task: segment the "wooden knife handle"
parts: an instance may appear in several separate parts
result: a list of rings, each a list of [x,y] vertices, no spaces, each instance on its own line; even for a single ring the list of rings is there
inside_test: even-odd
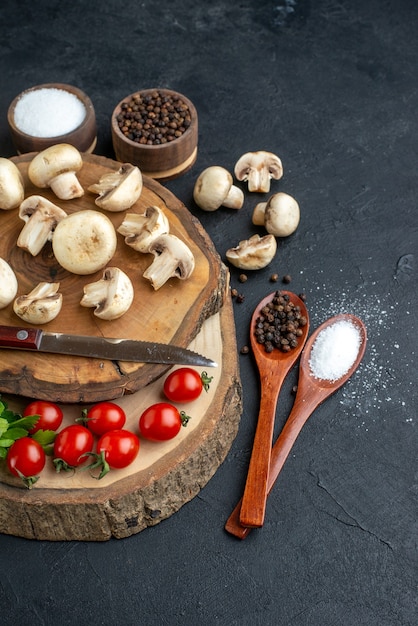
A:
[[[0,347],[13,348],[29,350],[38,350],[42,336],[43,331],[39,329],[26,328],[0,325]]]

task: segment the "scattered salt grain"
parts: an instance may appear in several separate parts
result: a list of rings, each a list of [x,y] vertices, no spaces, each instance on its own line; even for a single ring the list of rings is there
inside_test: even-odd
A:
[[[66,90],[55,88],[43,88],[25,92],[16,103],[14,114],[14,122],[21,131],[33,137],[57,137],[68,133],[77,128],[84,121],[86,114],[85,106],[79,98]]]
[[[361,343],[361,337],[358,329],[350,320],[339,320],[327,327],[319,333],[312,347],[309,363],[311,371],[315,378],[332,381],[338,380],[347,373],[354,363],[357,357]]]

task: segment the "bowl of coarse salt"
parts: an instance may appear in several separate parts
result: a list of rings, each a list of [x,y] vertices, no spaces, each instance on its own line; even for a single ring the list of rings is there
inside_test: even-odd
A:
[[[70,85],[59,83],[49,83],[32,87],[19,94],[10,104],[7,115],[9,128],[17,153],[39,152],[52,145],[60,143],[69,143],[75,147],[81,152],[92,152],[95,148],[97,137],[96,117],[93,105],[90,99],[82,90]]]

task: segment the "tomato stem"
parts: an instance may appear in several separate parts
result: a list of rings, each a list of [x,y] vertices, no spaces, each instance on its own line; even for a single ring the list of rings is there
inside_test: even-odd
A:
[[[186,427],[191,417],[187,415],[184,411],[180,411],[180,416],[183,428],[184,427]]]
[[[98,480],[102,478],[110,471],[110,467],[108,463],[105,458],[105,452],[103,449],[99,454],[92,452],[87,452],[84,456],[90,456],[94,458],[93,462],[85,467],[82,468],[82,470],[101,468],[100,472],[98,476],[96,476],[90,472],[90,475],[94,478]]]
[[[212,382],[213,378],[213,376],[209,377],[206,371],[203,371],[201,375],[202,384],[205,391],[208,392],[208,391],[210,387],[210,383]]]

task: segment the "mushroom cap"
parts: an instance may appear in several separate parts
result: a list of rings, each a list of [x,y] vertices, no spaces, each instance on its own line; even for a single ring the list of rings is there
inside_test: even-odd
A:
[[[60,175],[70,172],[76,172],[80,170],[83,164],[82,158],[80,153],[73,145],[62,143],[53,145],[38,153],[31,161],[28,168],[28,175],[32,183],[36,186],[42,188],[50,187],[51,181]]]
[[[25,223],[21,231],[17,240],[17,246],[26,250],[35,257],[39,253],[47,241],[51,240],[57,224],[68,215],[65,211],[44,197],[37,195],[33,195],[25,199],[21,204],[19,208],[19,216]]]
[[[11,267],[4,258],[0,258],[0,282],[1,286],[0,293],[0,309],[2,309],[9,305],[14,299],[16,296],[18,288],[18,282],[15,274]]]
[[[171,234],[163,234],[155,239],[150,246],[149,250],[155,257],[151,265],[143,272],[143,277],[150,281],[154,289],[157,290],[166,283],[169,278],[176,277],[182,280],[189,278],[193,271],[195,266],[195,262],[193,254],[187,245],[180,239],[176,236]]]
[[[169,222],[167,217],[159,207],[153,205],[148,207],[143,214],[131,213],[126,214],[124,219],[116,231],[125,237],[125,243],[137,251],[144,253],[149,252],[149,247],[158,236],[169,233]]]
[[[275,237],[270,234],[261,237],[257,233],[247,240],[240,241],[238,246],[227,250],[226,257],[229,262],[236,267],[247,270],[256,270],[264,268],[271,262],[275,255],[277,250],[277,243]]]
[[[23,178],[17,166],[10,160],[0,156],[0,209],[7,210],[17,208],[24,199],[24,185]]]
[[[105,267],[109,262],[115,253],[117,244],[116,232],[112,223],[107,216],[97,211],[87,209],[70,214],[57,224],[52,240],[53,252],[59,264],[70,272],[81,275],[91,274]]]
[[[111,172],[106,174],[100,178],[99,182],[88,187],[88,190],[99,195],[95,200],[95,204],[101,208],[113,212],[118,212],[130,208],[138,199],[142,192],[143,184],[141,171],[138,167],[128,163],[124,163],[117,172]]]
[[[278,156],[271,152],[265,151],[256,151],[254,152],[248,152],[242,155],[235,165],[234,172],[237,179],[241,181],[248,181],[248,190],[251,192],[268,192],[270,189],[270,179],[273,178],[277,180],[283,176],[283,169],[281,160]]]
[[[45,324],[56,318],[62,307],[63,295],[57,292],[61,283],[53,283],[41,282],[28,294],[17,297],[14,302],[13,309],[17,316],[29,323],[34,324]]]
[[[224,168],[220,166],[210,166],[202,171],[196,180],[193,193],[194,200],[199,207],[207,211],[215,211],[222,205],[228,196],[233,185],[233,179],[231,174]]]
[[[264,224],[267,231],[277,237],[285,237],[290,235],[295,232],[299,224],[300,218],[300,209],[296,200],[291,196],[283,192],[279,192],[271,197],[267,202],[264,214]]]
[[[102,279],[84,286],[84,294],[80,304],[85,307],[95,307],[94,315],[102,319],[111,320],[120,318],[130,307],[133,301],[134,295],[134,291],[132,283],[129,277],[123,271],[116,267],[108,267],[103,272]]]

